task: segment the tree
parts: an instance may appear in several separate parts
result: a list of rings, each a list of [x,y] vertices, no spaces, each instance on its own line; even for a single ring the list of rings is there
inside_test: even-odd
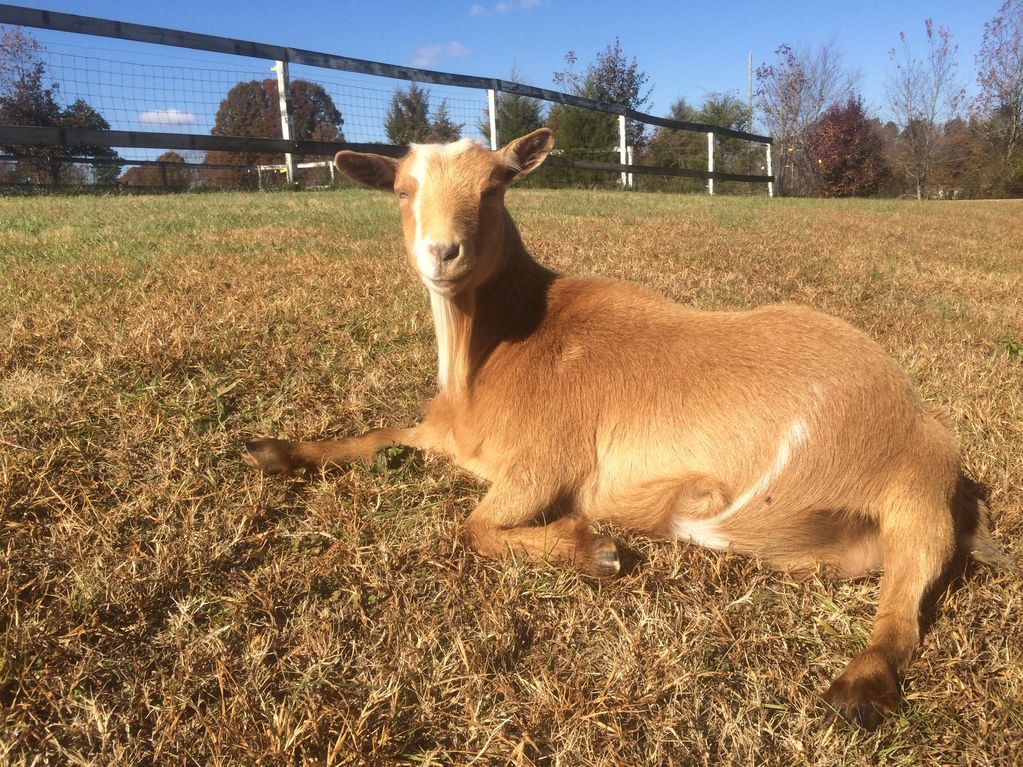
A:
[[[407,89],[397,89],[393,95],[385,126],[385,130],[390,143],[403,146],[414,143],[423,143],[427,141],[431,128],[429,116],[429,92],[412,82]]]
[[[455,124],[449,117],[446,101],[442,100],[434,114],[426,140],[432,143],[446,143],[457,141],[461,136],[461,131],[465,124]]]
[[[511,139],[525,135],[543,126],[544,120],[542,103],[535,99],[515,94],[496,93],[496,124],[499,141],[504,144]],[[480,135],[490,136],[490,118],[488,106],[477,126]],[[509,78],[514,82],[521,82],[521,75],[513,68]]]
[[[945,27],[935,28],[931,18],[924,21],[928,48],[926,59],[918,59],[913,55],[909,41],[904,32],[900,32],[901,50],[891,49],[890,55],[896,69],[889,77],[886,91],[890,107],[900,130],[895,157],[914,184],[917,199],[922,199],[927,184],[941,155],[943,140],[942,125],[954,118],[965,96],[965,91],[958,83],[957,46],[952,44],[951,35]]]
[[[702,134],[659,127],[654,132],[642,156],[644,163],[684,169],[705,169],[707,164],[706,147],[706,137]],[[700,122],[699,111],[695,109],[683,98],[679,98],[670,108],[667,119],[683,122]]]
[[[890,174],[884,154],[884,143],[875,123],[868,118],[864,111],[860,97],[851,97],[844,105],[834,104],[812,126],[806,139],[811,159],[817,163],[821,194],[826,197],[872,196],[878,192]]]
[[[43,48],[37,40],[18,26],[8,29],[0,27],[0,87],[0,95],[7,95],[13,92],[18,86],[37,74],[41,78],[42,63],[40,58]]]
[[[340,112],[327,92],[321,85],[308,81],[299,79],[289,83],[289,98],[292,110],[291,119],[292,136],[297,139],[320,141],[344,141],[342,128],[344,121]],[[272,110],[277,119],[277,125],[280,125],[279,99]]]
[[[697,115],[697,122],[747,132],[752,129],[752,113],[748,104],[734,93],[711,93],[706,98]],[[715,140],[715,168],[719,171],[739,173],[767,172],[761,165],[766,162],[763,146],[741,139],[719,136]],[[718,193],[740,190],[749,191],[752,187],[747,184],[738,184],[734,182],[717,182],[714,189]],[[706,145],[706,136],[702,134],[703,144]]]
[[[181,190],[187,189],[192,185],[193,179],[192,169],[188,168],[183,157],[175,151],[167,151],[155,159],[159,162],[166,164],[162,166],[143,166],[128,168],[120,178],[121,183],[127,186],[140,187],[158,187]]]
[[[554,133],[556,145],[560,151],[574,152],[580,154],[596,155],[602,159],[617,161],[617,149],[619,142],[617,119],[612,115],[555,103],[548,112],[547,123]],[[593,98],[590,88],[586,86],[577,94],[589,98]]]
[[[271,138],[282,138],[278,85],[275,78],[259,81],[255,80],[239,83],[232,87],[218,108],[211,134],[217,136],[233,136]],[[291,123],[293,140],[345,141],[342,131],[343,119],[330,96],[321,85],[303,80],[293,80],[289,86],[289,98],[292,110]],[[206,163],[245,166],[260,164],[280,164],[284,162],[284,155],[275,153],[247,153],[212,151],[206,154]],[[236,171],[214,170],[206,174],[207,179],[219,184],[232,183],[255,183]],[[300,157],[295,158],[298,163],[306,158]]]
[[[639,158],[641,164],[693,170],[707,170],[707,142],[704,134],[658,127],[654,131]],[[695,192],[705,189],[706,182],[700,179],[678,177],[640,176],[637,180],[643,189],[663,191]],[[698,109],[693,108],[684,98],[680,98],[671,106],[667,118],[683,122],[701,122]]]
[[[851,96],[860,77],[859,73],[846,68],[840,53],[833,44],[823,44],[815,50],[806,49],[796,50],[784,43],[775,51],[776,61],[771,64],[761,64],[756,71],[757,84],[756,97],[766,130],[775,140],[776,159],[774,171],[776,176],[775,188],[779,194],[804,194],[814,191],[814,172],[807,155],[807,140],[810,128],[832,104],[844,102]]]
[[[415,143],[446,143],[460,139],[464,124],[454,123],[449,114],[446,100],[442,100],[431,118],[429,100],[430,95],[428,90],[420,87],[414,82],[406,89],[398,89],[393,95],[385,125],[385,130],[390,142],[397,145],[407,145]]]
[[[707,170],[707,134],[657,127],[643,154],[643,163],[686,169]],[[669,110],[668,118],[676,121],[700,123],[744,131],[750,131],[752,116],[748,105],[734,94],[710,93],[697,111],[681,97]],[[755,149],[748,142],[737,139],[718,139],[715,148],[715,164],[718,169],[727,169],[733,172],[745,172],[754,160]],[[679,187],[684,191],[695,191],[704,188],[706,181],[693,179],[685,179],[664,185],[668,187]],[[645,179],[645,183],[657,188],[660,183]]]
[[[565,55],[567,68],[554,74],[554,83],[567,87],[573,94],[642,112],[650,102],[652,89],[645,89],[650,76],[640,70],[634,56],[630,62],[622,50],[620,40],[617,36],[596,58],[583,75],[576,74],[573,68],[578,59],[572,50]],[[589,143],[567,144],[558,137],[562,146],[578,146],[594,149],[604,149],[617,145],[617,120],[614,116],[555,104],[550,111],[548,122],[557,135],[559,128],[570,141],[584,141]],[[645,125],[636,121],[628,120],[626,127],[627,142],[634,147],[642,147],[645,139]]]
[[[981,47],[976,57],[977,78],[981,91],[974,104],[976,110],[986,118],[992,143],[1000,154],[999,180],[1002,192],[1023,194],[1023,160],[1020,156],[1019,147],[1023,134],[1023,0],[1006,0],[994,18],[986,24]]]
[[[30,58],[38,55],[39,47],[36,42],[20,34],[15,36],[5,32],[0,41],[5,53],[0,59],[3,63],[2,90],[0,94],[0,124],[51,127],[60,123],[61,111],[56,99],[57,85],[52,83],[48,88],[43,85],[44,69],[42,61],[36,58],[34,62]],[[59,182],[59,164],[50,162],[59,158],[57,147],[6,145],[1,148],[6,152],[21,155],[24,159],[17,163],[16,175],[37,182],[48,180],[53,186]],[[10,55],[5,54],[9,48],[13,51]]]
[[[41,59],[42,45],[18,27],[0,34],[0,124],[20,126],[78,128],[101,130],[109,130],[110,126],[101,114],[80,98],[67,107],[61,107],[57,100],[58,86],[55,82],[44,88],[45,67]],[[77,159],[102,157],[114,159],[118,155],[108,147],[80,146],[75,147],[4,145],[0,149],[27,158],[18,163],[16,175],[37,182],[46,181],[55,187]],[[93,175],[103,176],[102,172]]]
[[[111,126],[102,115],[82,99],[78,99],[62,111],[60,123],[62,127],[109,130]],[[67,152],[72,162],[75,157],[87,157],[96,159],[117,160],[119,155],[110,147],[70,147]],[[112,164],[98,164],[91,167],[91,175],[93,183],[112,186],[116,179],[120,167]]]
[[[938,195],[958,198],[970,198],[987,197],[1002,190],[997,189],[1001,167],[1001,158],[998,151],[993,151],[988,123],[975,113],[969,120],[957,117],[943,125],[943,146],[940,163],[936,164],[931,183],[939,190]]]

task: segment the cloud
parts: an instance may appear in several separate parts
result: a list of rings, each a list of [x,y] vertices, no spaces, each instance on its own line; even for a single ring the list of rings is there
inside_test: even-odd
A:
[[[465,57],[470,53],[469,49],[456,41],[429,45],[417,49],[410,65],[417,67],[430,67],[435,66],[445,59]]]
[[[480,17],[531,9],[548,4],[549,0],[500,0],[489,8],[484,5],[479,3],[475,3],[470,6],[470,15],[476,17]]]
[[[198,123],[198,118],[195,114],[181,111],[176,108],[171,108],[164,110],[156,110],[146,111],[139,114],[138,121],[143,124],[148,125],[189,125]]]

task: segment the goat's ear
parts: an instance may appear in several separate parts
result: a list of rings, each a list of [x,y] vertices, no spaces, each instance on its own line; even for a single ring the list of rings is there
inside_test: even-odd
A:
[[[335,165],[342,174],[357,182],[378,190],[387,191],[393,191],[394,184],[398,161],[381,155],[344,150],[337,153],[334,159]]]
[[[549,128],[541,128],[525,136],[515,139],[500,150],[503,160],[509,171],[508,183],[512,183],[524,177],[541,165],[553,148],[554,144],[553,133]]]

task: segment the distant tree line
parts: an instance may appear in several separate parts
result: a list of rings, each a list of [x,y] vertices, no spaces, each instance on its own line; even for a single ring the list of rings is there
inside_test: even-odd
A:
[[[978,95],[969,100],[959,74],[958,49],[949,30],[927,18],[919,35],[902,32],[891,50],[884,117],[870,114],[859,90],[861,75],[845,63],[835,43],[799,48],[784,43],[756,70],[756,101],[751,105],[732,93],[709,93],[697,107],[680,98],[670,108],[668,118],[772,135],[776,193],[788,195],[839,197],[851,196],[976,197],[1023,196],[1023,0],[1006,0],[986,26],[976,58]],[[25,159],[0,165],[0,182],[18,180],[35,183],[102,182],[134,186],[257,185],[250,166],[282,164],[284,155],[267,153],[207,152],[205,163],[235,167],[193,172],[175,152],[162,154],[163,167],[131,167],[118,177],[117,165],[89,168],[75,161],[90,158],[118,159],[115,151],[101,147],[0,147]],[[17,27],[0,35],[0,124],[109,129],[103,115],[81,99],[62,106],[57,83],[47,83],[38,42]],[[546,125],[555,132],[556,156],[618,162],[618,116],[499,92],[494,118],[502,142]],[[566,53],[564,69],[553,74],[554,83],[572,94],[645,112],[652,100],[649,78],[616,39],[582,69],[575,51]],[[432,105],[429,89],[414,83],[394,91],[382,128],[392,144],[454,141],[461,137],[466,126],[452,118],[446,100]],[[280,138],[281,130],[276,79],[241,81],[227,92],[216,114],[212,135]],[[628,122],[625,128],[635,163],[698,170],[707,168],[707,135]],[[343,115],[321,85],[300,79],[290,83],[293,138],[343,142]],[[715,169],[736,173],[761,174],[767,170],[763,145],[720,136],[715,142]],[[528,183],[615,186],[615,174],[547,167]],[[697,191],[705,187],[703,180],[636,175],[641,188]],[[718,183],[717,191],[752,192],[751,185]],[[484,137],[490,132],[490,115],[486,112],[474,127]],[[522,80],[513,69],[511,80]]]
[[[903,32],[890,52],[890,69],[885,85],[887,119],[869,113],[859,89],[860,73],[846,65],[835,43],[798,49],[784,43],[756,71],[756,100],[752,106],[733,93],[709,93],[698,107],[679,98],[666,117],[750,132],[772,135],[776,193],[799,196],[896,196],[948,198],[1023,196],[1023,0],[1006,0],[986,26],[976,59],[979,94],[969,101],[959,75],[958,49],[949,30],[926,18],[919,38]],[[615,162],[619,160],[617,116],[502,93],[497,95],[497,132],[502,141],[546,124],[555,132],[557,156]],[[553,74],[554,83],[573,94],[642,111],[650,104],[649,78],[616,39],[580,72],[575,51],[565,55],[566,68]],[[707,167],[707,135],[628,122],[626,135],[636,163],[702,171]],[[387,124],[388,138],[395,143],[434,140],[426,90],[415,86],[394,96]],[[720,137],[715,142],[715,169],[737,173],[764,174],[766,161],[763,145]],[[614,174],[546,168],[531,183],[616,185]],[[705,188],[704,180],[637,176],[641,188],[695,191]],[[751,185],[718,183],[716,189],[723,192],[752,192]],[[488,113],[476,126],[480,135],[489,135]]]
[[[890,119],[885,121],[867,114],[858,91],[859,74],[845,66],[834,44],[796,50],[784,43],[775,52],[775,59],[757,68],[757,104],[768,133],[774,137],[776,186],[782,194],[834,196],[992,197],[1023,196],[1023,153],[1019,152],[1023,122],[1023,0],[1006,0],[986,26],[976,60],[979,94],[969,101],[958,68],[958,49],[949,30],[927,18],[923,24],[922,51],[904,31],[890,53],[891,68],[884,88]]]

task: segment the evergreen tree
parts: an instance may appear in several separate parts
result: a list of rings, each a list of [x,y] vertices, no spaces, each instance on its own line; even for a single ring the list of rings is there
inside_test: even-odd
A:
[[[532,98],[510,93],[496,93],[496,124],[499,143],[504,144],[513,139],[530,133],[544,125],[544,118],[542,102]],[[478,125],[480,135],[490,137],[490,116],[488,107]],[[520,74],[513,69],[509,78],[514,82],[521,82]]]
[[[594,155],[605,161],[617,161],[619,140],[618,129],[618,118],[614,115],[555,103],[549,111],[547,123],[554,133],[556,145],[560,150],[580,155]],[[588,98],[594,98],[595,90],[591,82],[585,82],[575,94]]]
[[[412,82],[407,89],[398,89],[393,96],[385,125],[385,129],[389,142],[396,145],[407,145],[413,143],[423,143],[427,141],[431,130],[429,115],[429,92]]]
[[[659,127],[655,131],[643,154],[643,163],[693,170],[707,170],[707,134]],[[682,97],[672,105],[667,117],[675,121],[697,123],[749,132],[752,120],[748,105],[733,94],[711,93],[698,110],[694,108]],[[763,157],[762,149],[740,139],[718,138],[715,147],[715,168],[740,173],[759,171],[759,159]],[[644,179],[644,185],[654,188],[676,188],[682,191],[699,191],[705,188],[706,182],[699,179],[682,179],[663,182]],[[732,187],[720,184],[714,189],[724,192],[730,191]]]
[[[455,124],[449,117],[446,101],[442,100],[434,114],[426,140],[432,143],[446,143],[457,141],[461,136],[461,131],[465,124]]]
[[[692,170],[705,170],[707,161],[706,154],[706,139],[702,134],[659,127],[654,132],[637,161],[642,164]],[[706,185],[702,180],[682,177],[665,177],[651,176],[638,179],[643,189],[697,192]],[[697,111],[683,98],[679,98],[670,108],[667,119],[685,122],[698,122]]]

